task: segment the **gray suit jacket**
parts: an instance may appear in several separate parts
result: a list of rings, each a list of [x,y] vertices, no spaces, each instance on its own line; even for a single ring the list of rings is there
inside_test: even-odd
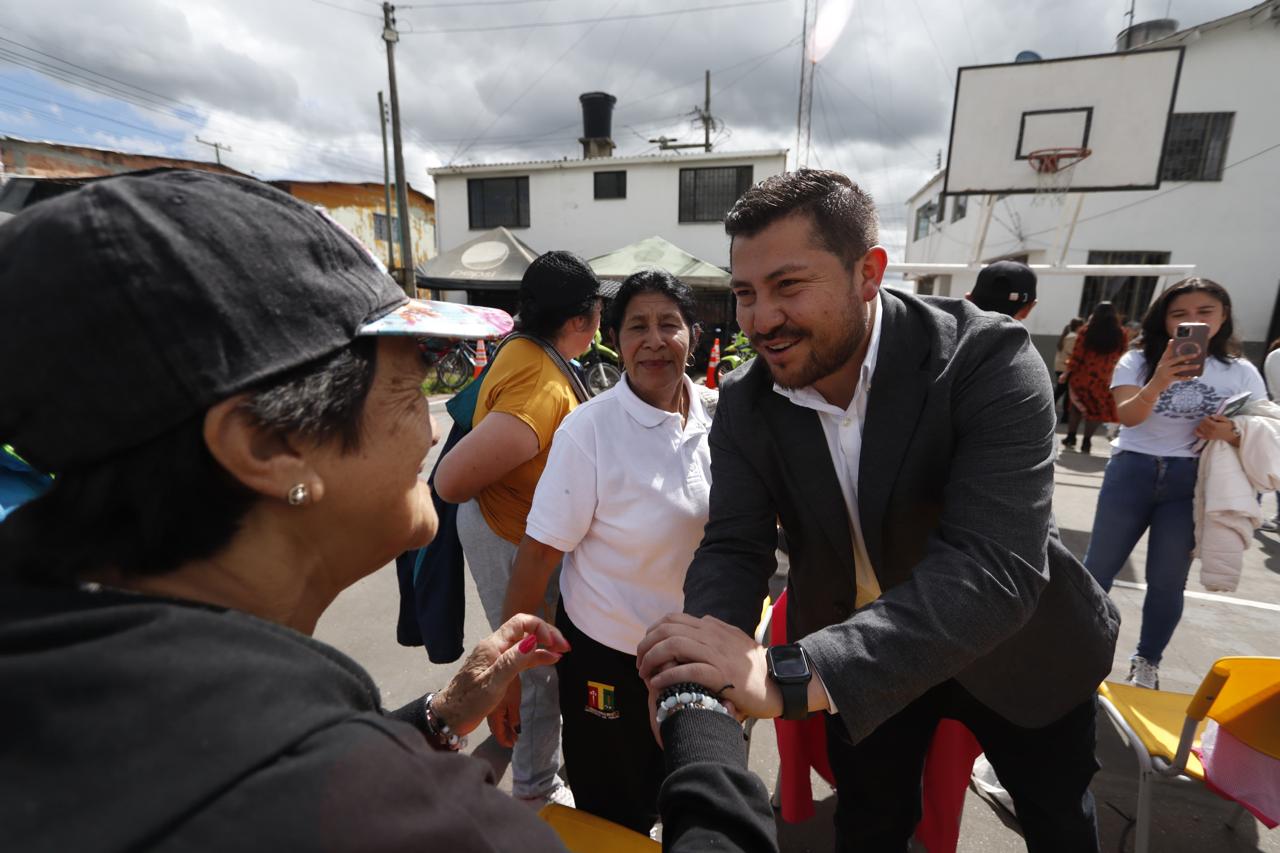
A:
[[[980,701],[1017,726],[1043,727],[1087,699],[1110,670],[1119,621],[1115,606],[1061,542],[1052,519],[1054,412],[1049,374],[1021,325],[1003,316],[982,312],[964,300],[917,297],[881,290],[883,321],[879,354],[868,403],[858,475],[859,519],[883,597],[856,611],[852,540],[843,498],[818,415],[777,394],[762,358],[727,381],[710,436],[713,482],[705,536],[686,575],[685,610],[694,615],[711,614],[751,632],[775,567],[776,520],[785,528],[790,554],[788,636],[800,639],[832,696],[855,743],[935,684],[954,677]]]

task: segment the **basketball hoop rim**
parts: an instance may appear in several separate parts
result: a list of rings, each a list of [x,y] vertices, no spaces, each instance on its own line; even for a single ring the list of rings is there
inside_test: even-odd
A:
[[[1026,158],[1033,171],[1042,174],[1055,174],[1070,168],[1091,155],[1092,149],[1085,147],[1058,147],[1034,150],[1028,153]]]

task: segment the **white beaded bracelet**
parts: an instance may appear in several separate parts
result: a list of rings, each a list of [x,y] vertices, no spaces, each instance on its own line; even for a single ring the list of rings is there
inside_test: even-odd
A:
[[[667,696],[659,702],[656,712],[656,720],[660,724],[673,714],[686,708],[716,711],[729,716],[729,710],[713,696],[705,693],[685,690],[677,694]]]

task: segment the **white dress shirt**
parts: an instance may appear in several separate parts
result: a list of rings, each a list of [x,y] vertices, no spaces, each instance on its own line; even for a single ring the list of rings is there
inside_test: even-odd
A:
[[[881,591],[866,549],[859,518],[857,489],[863,426],[878,355],[882,323],[879,296],[870,303],[873,316],[870,341],[863,361],[853,398],[848,407],[843,410],[831,404],[812,386],[796,389],[786,389],[775,384],[773,389],[796,405],[817,411],[827,442],[828,448],[843,495],[850,526],[855,564],[856,607],[861,607],[880,597]]]

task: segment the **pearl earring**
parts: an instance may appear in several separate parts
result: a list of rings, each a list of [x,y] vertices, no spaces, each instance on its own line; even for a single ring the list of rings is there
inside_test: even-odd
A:
[[[287,500],[290,505],[295,506],[300,506],[308,501],[309,493],[308,487],[302,483],[298,483],[291,488],[287,495]]]

